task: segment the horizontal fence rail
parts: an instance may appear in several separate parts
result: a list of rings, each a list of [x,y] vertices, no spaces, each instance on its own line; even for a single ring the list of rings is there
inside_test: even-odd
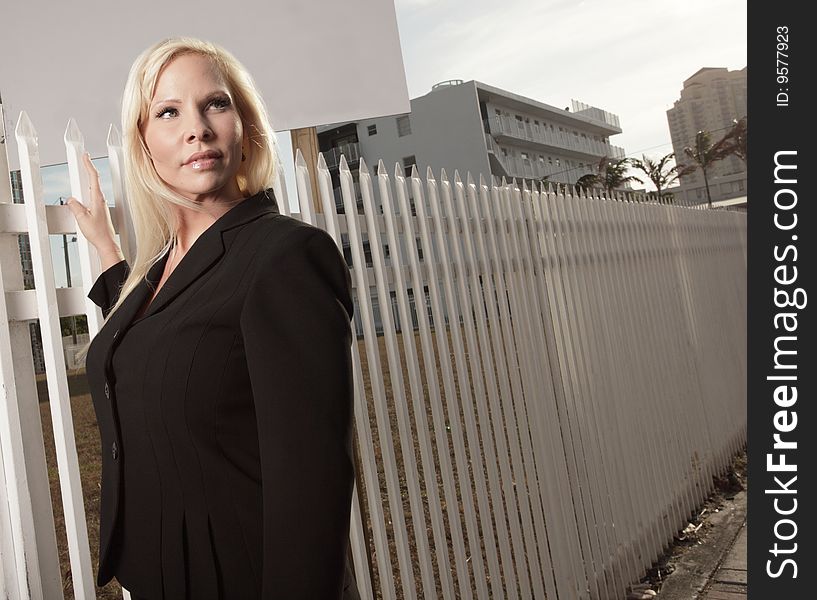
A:
[[[362,598],[529,598],[610,600],[624,597],[687,522],[746,439],[746,214],[665,205],[630,196],[605,198],[562,187],[554,189],[446,173],[388,172],[382,162],[372,170],[362,158],[351,167],[344,154],[319,155],[315,199],[307,165],[299,152],[295,162],[298,211],[290,215],[327,230],[351,264],[357,341],[353,346],[357,472],[349,539]],[[102,317],[84,297],[100,268],[91,246],[80,242],[83,288],[56,289],[47,236],[76,230],[66,207],[43,206],[36,138],[32,124],[22,114],[16,136],[26,205],[15,205],[0,197],[0,351],[3,355],[0,427],[4,486],[0,486],[0,589],[8,598],[63,598],[63,592],[27,324],[38,319],[44,351],[74,598],[94,598],[95,592],[59,322],[60,317],[86,313],[92,337]],[[114,188],[114,221],[127,257],[135,252],[122,177],[122,139],[114,128],[107,137]],[[64,138],[73,194],[81,200],[87,187],[79,161],[85,142],[72,120]],[[16,237],[28,233],[37,289],[23,290]],[[274,190],[282,213],[291,214],[281,170]]]

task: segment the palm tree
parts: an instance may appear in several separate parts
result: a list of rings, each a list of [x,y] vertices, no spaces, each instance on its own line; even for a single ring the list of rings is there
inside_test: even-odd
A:
[[[714,163],[730,155],[731,153],[727,136],[714,143],[711,142],[711,136],[708,131],[702,130],[696,134],[694,147],[684,147],[684,153],[693,160],[695,164],[690,171],[690,173],[699,168],[702,170],[705,185],[708,207],[712,209],[712,204],[708,178],[708,171]]]
[[[733,120],[733,126],[723,138],[728,140],[728,144],[729,152],[742,160],[746,165],[747,157],[747,134],[748,132],[747,117],[745,116],[740,119]]]
[[[614,190],[621,187],[630,182],[635,181],[641,183],[641,180],[637,177],[625,174],[632,160],[626,158],[615,161],[611,161],[607,156],[603,156],[596,167],[597,173],[584,175],[578,179],[575,185],[580,188],[589,189],[595,187],[603,187],[606,191],[608,197],[611,197]]]
[[[597,185],[599,180],[599,176],[593,173],[582,175],[576,182],[574,187],[581,188],[587,190],[591,189]]]
[[[655,186],[658,200],[660,202],[664,196],[661,191],[666,189],[680,177],[695,169],[684,165],[675,164],[669,167],[669,163],[674,160],[674,153],[669,153],[656,160],[652,159],[643,154],[641,160],[632,158],[631,163],[633,167],[645,173]],[[671,197],[671,193],[666,195]]]

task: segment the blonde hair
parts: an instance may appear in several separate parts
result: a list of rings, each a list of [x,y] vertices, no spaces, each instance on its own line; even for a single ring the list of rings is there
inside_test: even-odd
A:
[[[127,278],[109,316],[116,310],[146,275],[149,270],[169,249],[174,242],[176,233],[171,203],[200,211],[199,205],[172,191],[161,179],[155,169],[142,133],[143,124],[149,116],[149,108],[160,75],[166,66],[180,56],[194,54],[209,58],[219,71],[230,91],[248,143],[244,149],[245,160],[241,164],[237,176],[238,186],[244,196],[250,196],[273,186],[277,171],[277,147],[263,100],[246,68],[230,53],[216,44],[188,37],[164,39],[146,50],[133,63],[123,92],[122,111],[122,125],[124,141],[125,183],[135,233],[136,255]]]
[[[117,299],[106,318],[106,323],[126,298],[176,241],[175,219],[171,204],[202,211],[200,205],[172,191],[159,176],[155,169],[142,133],[142,127],[149,114],[148,110],[162,70],[175,59],[183,55],[196,54],[210,58],[227,85],[244,129],[244,137],[249,142],[244,148],[244,157],[236,177],[239,188],[244,196],[251,196],[273,186],[278,169],[277,145],[264,102],[247,69],[229,52],[216,44],[189,37],[163,39],[140,54],[131,67],[122,97],[122,130],[124,141],[125,184],[136,243],[136,255]],[[85,357],[89,344],[77,356],[81,360]]]

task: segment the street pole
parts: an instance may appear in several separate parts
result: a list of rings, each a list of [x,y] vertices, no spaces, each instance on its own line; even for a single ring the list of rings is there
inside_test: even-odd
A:
[[[299,128],[291,130],[291,138],[293,157],[295,157],[299,148],[307,164],[308,170],[310,177],[314,208],[316,213],[323,213],[322,204],[320,200],[317,175],[317,164],[319,149],[317,134],[317,130],[315,126],[311,127]]]
[[[72,287],[68,247],[67,234],[62,233],[63,241],[64,259],[66,275],[66,287]],[[75,316],[71,315],[72,343],[77,345],[77,340],[75,320]],[[59,199],[60,205],[64,205],[64,197],[60,196]]]

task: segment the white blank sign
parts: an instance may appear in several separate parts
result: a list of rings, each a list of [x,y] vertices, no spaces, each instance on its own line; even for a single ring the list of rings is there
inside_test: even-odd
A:
[[[276,131],[408,112],[410,108],[393,0],[248,0],[142,1],[78,0],[57,3],[52,0],[4,0],[0,6],[0,97],[3,103],[7,137],[13,139],[14,126],[21,110],[27,111],[39,133],[41,164],[65,162],[63,135],[68,119],[74,117],[85,134],[87,148],[94,156],[107,154],[105,139],[109,123],[120,125],[121,94],[131,63],[142,50],[164,38],[186,34],[220,44],[236,56],[248,69],[260,87]]]

